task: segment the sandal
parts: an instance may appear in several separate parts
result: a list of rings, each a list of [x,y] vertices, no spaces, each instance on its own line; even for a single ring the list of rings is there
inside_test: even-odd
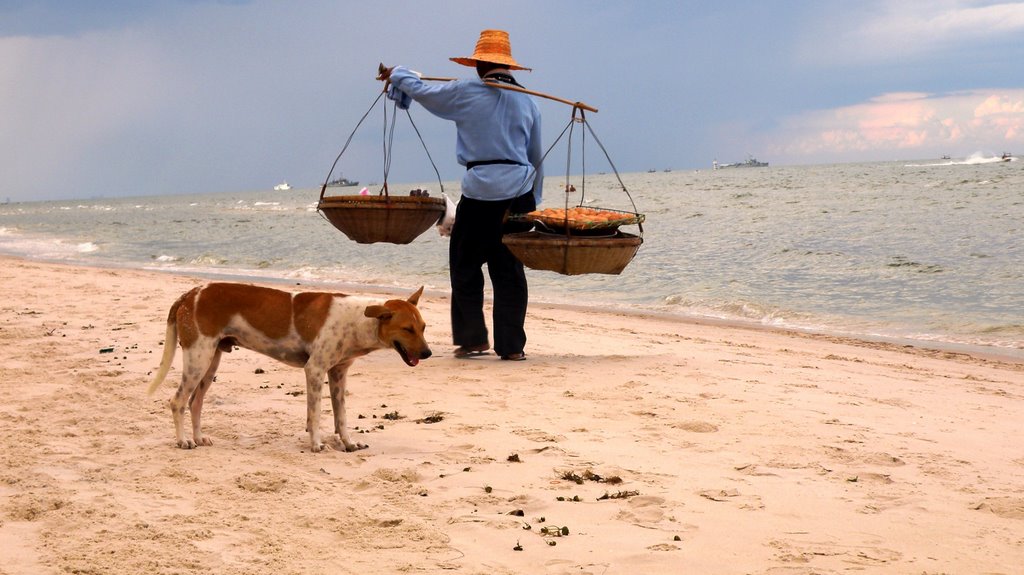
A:
[[[523,351],[518,353],[515,353],[501,356],[501,360],[514,361],[522,361],[526,360],[526,355]]]
[[[460,359],[484,355],[488,354],[489,346],[487,343],[474,346],[461,346],[455,349],[454,353],[454,357]]]

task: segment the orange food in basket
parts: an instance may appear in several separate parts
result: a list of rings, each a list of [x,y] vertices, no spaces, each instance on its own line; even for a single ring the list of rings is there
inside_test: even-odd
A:
[[[560,228],[580,229],[616,227],[622,225],[638,223],[643,219],[637,214],[590,208],[579,206],[567,210],[563,208],[547,208],[531,212],[525,215],[527,219],[538,220],[549,226]]]

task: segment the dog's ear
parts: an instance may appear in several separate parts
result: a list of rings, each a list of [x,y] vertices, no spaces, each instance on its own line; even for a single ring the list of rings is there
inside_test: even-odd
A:
[[[417,305],[420,297],[422,294],[424,288],[422,285],[418,290],[407,299],[408,302],[413,305]]]
[[[393,316],[393,312],[383,305],[371,305],[365,308],[364,313],[365,317],[375,318],[379,320],[388,320]]]

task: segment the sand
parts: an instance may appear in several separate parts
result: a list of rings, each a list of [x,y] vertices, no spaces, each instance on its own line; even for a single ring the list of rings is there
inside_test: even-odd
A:
[[[215,445],[191,450],[176,449],[167,403],[179,378],[180,352],[167,382],[151,397],[144,392],[160,360],[167,309],[177,296],[203,279],[137,270],[93,269],[0,257],[0,574],[340,574],[447,573],[470,574],[802,573],[1022,573],[1024,558],[1024,363],[888,344],[654,317],[533,305],[528,316],[528,362],[504,362],[493,356],[464,360],[453,359],[444,294],[425,294],[421,304],[435,356],[410,369],[392,351],[378,351],[357,362],[350,373],[349,418],[368,450],[309,452],[302,373],[245,350],[227,354],[206,403],[203,426]]]

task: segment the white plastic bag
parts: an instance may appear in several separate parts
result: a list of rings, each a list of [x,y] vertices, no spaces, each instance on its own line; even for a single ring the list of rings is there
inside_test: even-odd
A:
[[[444,196],[446,204],[446,209],[444,214],[438,221],[436,226],[440,235],[444,237],[449,237],[456,218],[456,204],[445,194],[441,194]]]

